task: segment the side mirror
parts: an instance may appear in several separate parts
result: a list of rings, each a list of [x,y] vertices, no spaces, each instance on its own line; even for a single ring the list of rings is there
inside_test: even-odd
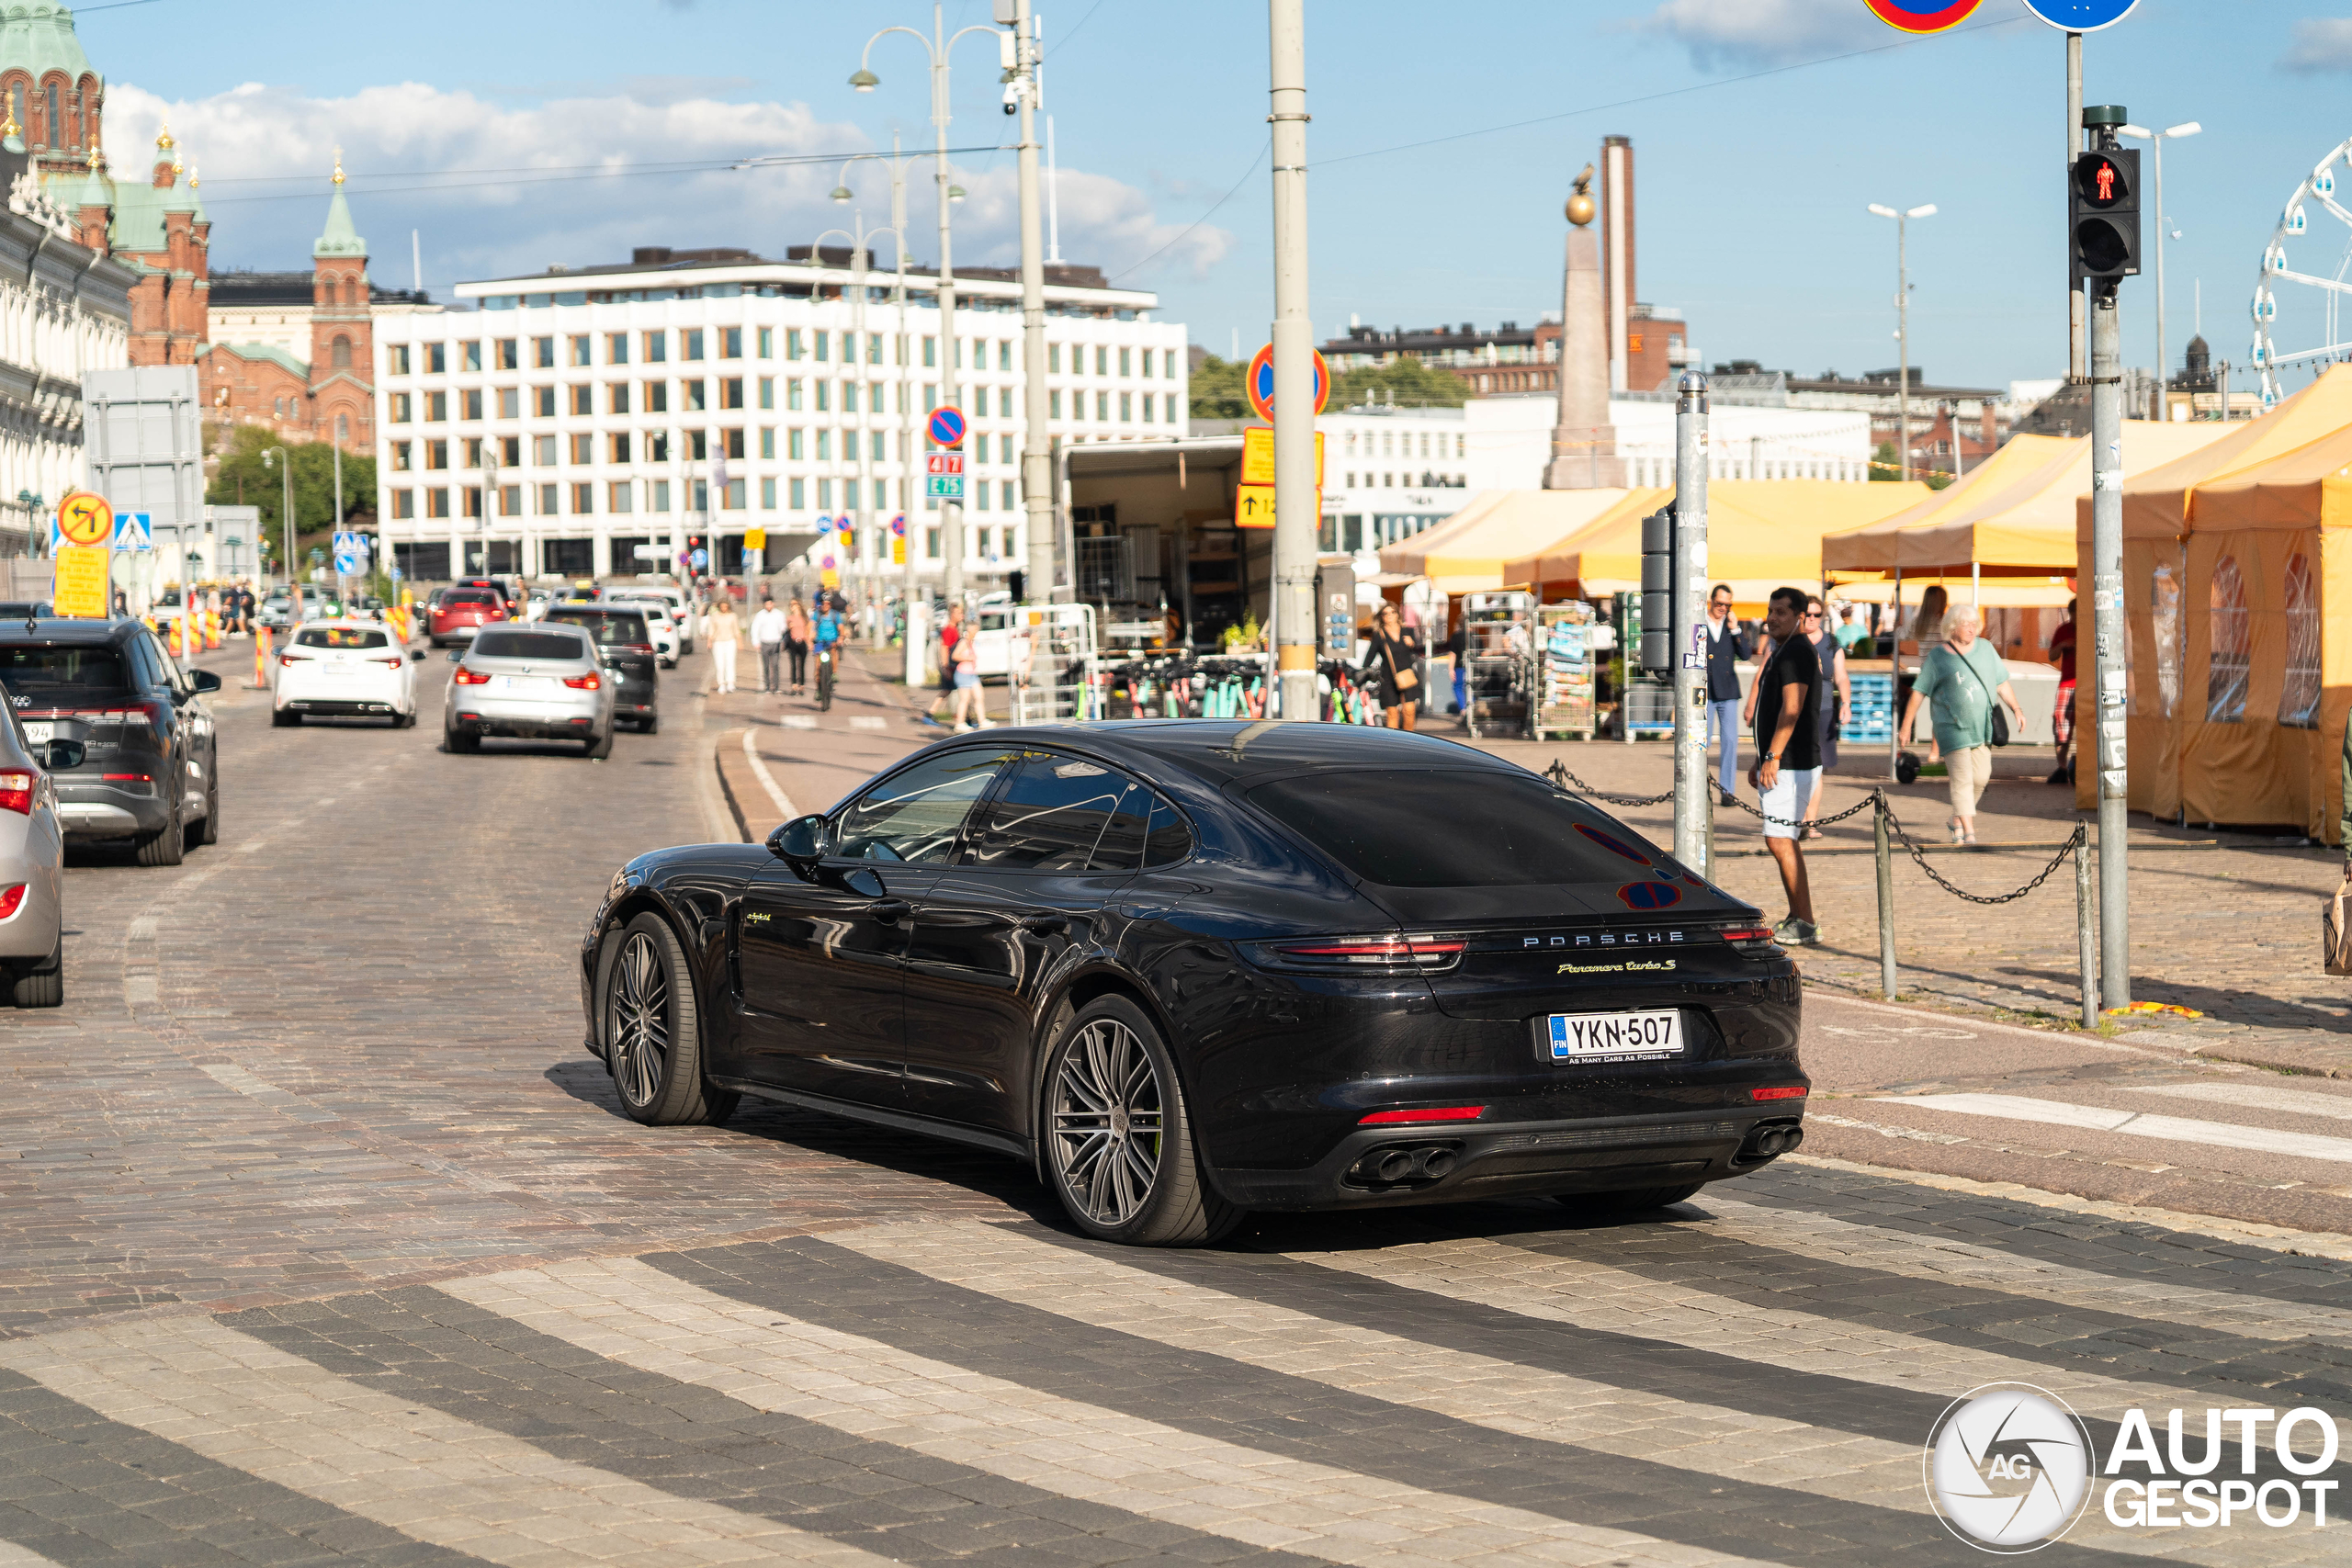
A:
[[[51,772],[69,770],[80,766],[86,757],[86,748],[82,741],[70,739],[53,739],[47,744],[44,765]]]
[[[223,682],[220,675],[212,671],[195,670],[188,672],[190,682],[194,690],[199,694],[212,693],[221,690]]]
[[[798,868],[805,868],[827,857],[834,848],[833,830],[828,818],[820,815],[807,815],[779,826],[765,841],[772,853]]]

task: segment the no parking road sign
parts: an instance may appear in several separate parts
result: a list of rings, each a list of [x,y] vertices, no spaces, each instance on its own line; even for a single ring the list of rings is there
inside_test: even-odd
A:
[[[2025,7],[2046,23],[2065,31],[2085,32],[2104,28],[2121,21],[2136,6],[2138,0],[2024,0]]]
[[[1982,0],[1864,0],[1871,11],[1887,25],[1907,32],[1924,34],[1944,31],[1957,25],[1976,10]]]
[[[929,419],[928,431],[932,440],[940,446],[952,449],[959,446],[967,432],[967,422],[961,411],[952,406],[944,406],[933,411]]]
[[[1245,376],[1245,389],[1251,407],[1260,418],[1271,424],[1273,421],[1273,349],[1270,343],[1259,350],[1250,362]],[[1313,351],[1312,383],[1315,412],[1318,415],[1324,411],[1329,398],[1330,383],[1327,365],[1319,351]]]

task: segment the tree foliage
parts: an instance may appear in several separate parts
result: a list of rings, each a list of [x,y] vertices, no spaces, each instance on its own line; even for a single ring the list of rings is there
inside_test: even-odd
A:
[[[1223,359],[1212,354],[1205,355],[1200,367],[1193,372],[1190,380],[1190,412],[1196,419],[1247,419],[1252,417],[1244,385],[1247,365],[1245,361]]]
[[[1328,407],[1333,411],[1376,401],[1405,407],[1458,407],[1467,400],[1468,386],[1461,378],[1412,358],[1400,358],[1388,366],[1353,369],[1338,375]],[[1191,413],[1197,419],[1247,419],[1254,417],[1244,385],[1248,363],[1207,355],[1191,380]]]
[[[331,531],[335,522],[334,453],[331,443],[287,444],[267,429],[253,423],[233,426],[217,447],[218,467],[205,496],[209,503],[254,505],[260,509],[260,533],[273,558],[282,539],[283,476],[264,456],[282,445],[292,471],[292,493],[300,554],[308,552],[311,535]],[[372,526],[376,503],[376,463],[373,457],[345,451],[340,461],[345,525]]]

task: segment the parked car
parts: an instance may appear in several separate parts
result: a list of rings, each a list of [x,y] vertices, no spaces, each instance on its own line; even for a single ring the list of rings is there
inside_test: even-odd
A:
[[[645,1124],[723,1122],[745,1094],[1000,1151],[1035,1171],[1084,1235],[1130,1246],[1200,1246],[1228,1233],[1249,1211],[1330,1210],[1546,1196],[1580,1212],[1654,1208],[1762,1169],[1801,1144],[1809,1079],[1800,1065],[1801,978],[1764,918],[1587,800],[1526,770],[1450,741],[1356,726],[1193,721],[1007,730],[938,743],[856,790],[832,811],[786,821],[761,846],[699,845],[641,855],[614,875],[582,942],[578,970],[590,1045],[611,1067],[623,1111]]]
[[[658,728],[658,657],[648,615],[636,605],[564,602],[550,607],[539,626],[576,626],[588,632],[605,665],[616,678],[615,710],[617,719],[633,723],[639,731],[650,734]]]
[[[445,749],[458,755],[478,752],[483,737],[581,740],[592,760],[610,756],[615,730],[615,701],[618,683],[600,657],[592,629],[570,625],[491,626],[475,637],[469,649],[450,655],[456,664],[447,699]]]
[[[638,609],[645,615],[661,665],[664,668],[675,668],[683,651],[683,639],[665,602],[656,597],[637,595],[625,590],[617,594],[608,594],[599,603]]]
[[[382,716],[397,728],[413,727],[416,718],[415,664],[383,625],[372,620],[349,617],[308,623],[297,630],[276,660],[272,723],[278,727],[299,726],[306,716]]]
[[[7,704],[0,704],[0,992],[15,1008],[54,1007],[62,1004],[62,919],[63,836],[50,772],[52,763],[71,766],[81,761],[81,747],[72,740],[33,743]]]
[[[657,599],[665,604],[679,634],[679,654],[691,655],[699,631],[699,620],[694,601],[684,591],[672,584],[638,582],[616,584],[603,590],[599,596],[601,600],[616,601],[649,598]]]
[[[452,641],[470,640],[483,626],[503,623],[510,618],[507,605],[496,587],[454,586],[439,592],[430,611],[426,630],[431,646],[439,649]]]
[[[256,624],[276,631],[300,625],[316,612],[318,605],[316,595],[300,589],[290,593],[284,588],[270,591],[260,604],[255,615]]]
[[[80,761],[50,770],[67,841],[122,841],[132,845],[141,865],[175,865],[189,848],[217,841],[220,823],[216,728],[206,694],[221,689],[220,678],[211,671],[183,670],[140,621],[119,618],[105,621],[47,618],[31,624],[0,622],[0,684],[31,743],[70,740],[84,748]]]

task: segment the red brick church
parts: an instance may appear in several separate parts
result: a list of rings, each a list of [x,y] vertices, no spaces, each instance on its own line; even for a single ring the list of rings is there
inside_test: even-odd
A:
[[[211,223],[168,127],[157,137],[153,163],[138,177],[119,177],[102,153],[105,85],[79,44],[71,9],[51,0],[7,5],[0,19],[0,147],[27,154],[44,197],[70,220],[81,243],[135,269],[129,354],[133,365],[195,365],[209,419],[220,423],[254,423],[290,441],[334,440],[352,450],[372,451],[372,316],[378,305],[424,306],[423,295],[376,289],[368,279],[366,243],[355,232],[338,156],[324,228],[314,244],[311,270],[302,273],[210,273]],[[220,342],[212,322],[224,316],[235,336]],[[236,334],[236,323],[263,321],[267,328]]]

